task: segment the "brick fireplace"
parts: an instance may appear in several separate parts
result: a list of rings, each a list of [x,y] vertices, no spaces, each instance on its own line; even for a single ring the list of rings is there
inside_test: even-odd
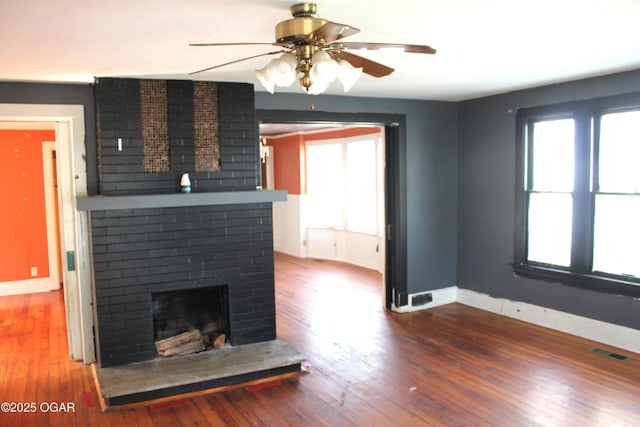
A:
[[[275,340],[275,317],[272,201],[287,198],[278,192],[255,191],[260,182],[257,133],[254,115],[253,86],[246,84],[99,78],[95,85],[98,143],[98,168],[101,194],[79,201],[78,209],[89,211],[93,254],[95,331],[97,356],[100,367],[105,368],[155,359],[154,305],[158,296],[169,292],[200,291],[224,287],[227,342],[233,346]],[[178,194],[179,177],[185,172],[191,174],[192,194]]]
[[[225,205],[99,210],[91,210],[97,328],[96,333],[98,357],[101,366],[105,367],[153,359],[155,355],[153,315],[153,294],[225,286],[228,290],[228,341],[232,346],[275,339],[275,314],[271,203],[241,204]],[[175,195],[186,200],[191,195]]]

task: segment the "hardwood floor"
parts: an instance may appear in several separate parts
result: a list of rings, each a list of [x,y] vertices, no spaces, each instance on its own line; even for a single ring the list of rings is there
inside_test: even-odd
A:
[[[374,272],[333,262],[320,262],[277,255],[276,262],[277,335],[307,357],[311,374],[294,381],[251,391],[239,389],[180,400],[172,403],[101,413],[90,367],[68,360],[62,293],[56,292],[0,298],[0,402],[14,402],[13,409],[36,409],[31,413],[0,412],[0,426],[225,426],[539,426],[640,426],[640,355],[604,347],[633,357],[628,361],[618,361],[589,351],[603,345],[456,304],[414,313],[400,314],[383,311],[381,277]],[[68,413],[52,411],[63,402]]]

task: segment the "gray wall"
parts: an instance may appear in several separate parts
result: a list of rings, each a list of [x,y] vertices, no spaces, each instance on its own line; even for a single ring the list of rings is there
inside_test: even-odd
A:
[[[95,134],[96,134],[94,105],[93,88],[90,84],[56,84],[22,83],[0,82],[0,103],[35,104],[60,104],[83,105],[85,118],[85,143],[87,162],[87,175],[88,179],[87,186],[88,194],[92,195],[97,194],[98,189]]]
[[[515,211],[515,112],[519,108],[640,91],[640,70],[631,72],[520,91],[459,103],[458,144],[458,266],[457,270],[458,286],[496,297],[525,302],[608,322],[640,329],[640,301],[632,298],[589,291],[556,283],[514,277],[510,264],[513,260]]]
[[[257,91],[255,101],[256,109],[307,110],[313,102],[316,110],[333,112],[401,114],[406,116],[406,141],[403,154],[406,167],[401,177],[401,184],[406,191],[407,219],[407,291],[412,293],[456,285],[456,239],[457,139],[457,108],[455,103],[332,96],[317,96],[282,94],[273,95]],[[86,133],[85,140],[87,157],[89,194],[98,194],[98,187],[93,86],[89,85],[21,83],[0,82],[0,103],[64,104],[84,104]]]
[[[456,285],[456,202],[457,180],[457,107],[455,103],[443,102],[331,96],[316,96],[257,92],[255,97],[256,109],[308,110],[312,102],[316,111],[352,113],[371,113],[400,114],[406,116],[406,138],[403,155],[406,166],[402,172],[401,184],[406,190],[407,219],[407,292],[412,293]]]
[[[257,109],[308,110],[311,102],[317,111],[400,114],[406,115],[405,170],[403,174],[407,205],[408,291],[412,293],[454,285],[502,298],[526,302],[604,321],[640,329],[640,300],[583,290],[559,284],[514,277],[512,272],[515,190],[515,109],[524,107],[640,91],[640,70],[630,72],[515,92],[458,103],[347,97],[256,93],[255,101]],[[89,167],[89,188],[97,192],[97,176],[95,172],[95,129],[92,88],[88,85],[20,84],[0,82],[0,103],[80,104],[85,106],[87,158]]]

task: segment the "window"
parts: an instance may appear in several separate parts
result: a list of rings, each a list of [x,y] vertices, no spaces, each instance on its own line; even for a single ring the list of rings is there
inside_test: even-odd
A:
[[[339,190],[344,180],[343,175],[343,164],[342,147],[340,143],[313,144],[307,143],[306,152],[306,169],[307,191],[309,203],[309,225],[318,228],[343,228],[343,216],[342,195]]]
[[[517,220],[514,270],[519,274],[559,281],[602,291],[640,297],[640,94],[635,94],[560,105],[519,110],[517,121],[518,143]]]
[[[382,230],[384,195],[383,191],[382,160],[382,141],[381,134],[373,134],[357,137],[307,142],[306,153],[306,168],[307,190],[309,203],[308,226],[314,228],[332,228],[376,235]]]

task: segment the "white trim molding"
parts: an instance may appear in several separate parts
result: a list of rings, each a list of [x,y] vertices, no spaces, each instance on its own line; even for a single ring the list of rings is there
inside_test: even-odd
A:
[[[51,290],[51,277],[46,277],[42,278],[38,278],[15,281],[7,282],[0,282],[0,296],[6,296],[17,295],[41,292],[47,292]]]
[[[392,310],[401,313],[406,313],[433,308],[439,306],[456,302],[486,311],[512,318],[573,335],[632,352],[640,354],[640,330],[588,318],[523,302],[514,301],[502,298],[496,298],[489,295],[466,289],[461,289],[456,286],[452,286],[409,295],[409,304],[401,307],[392,306]],[[420,305],[412,305],[413,297],[425,294],[431,294],[431,302]]]
[[[640,330],[596,320],[523,302],[519,302],[501,298],[495,298],[488,295],[465,289],[457,289],[457,302],[487,311],[559,331],[637,353],[640,353]]]
[[[393,306],[393,311],[401,313],[405,313],[428,309],[447,304],[453,303],[457,301],[457,287],[453,286],[444,288],[417,293],[409,294],[409,305],[399,307]],[[426,294],[431,294],[431,302],[419,305],[412,305],[413,298],[417,296],[421,296]]]

